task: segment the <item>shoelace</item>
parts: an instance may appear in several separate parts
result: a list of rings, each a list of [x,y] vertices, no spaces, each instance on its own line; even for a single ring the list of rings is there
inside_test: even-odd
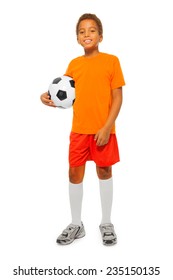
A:
[[[67,237],[70,232],[70,231],[75,229],[75,227],[71,226],[68,227],[68,228],[63,231],[62,235],[66,237]]]
[[[104,236],[112,236],[110,235],[114,236],[114,234],[112,226],[104,226],[102,227],[104,231]]]

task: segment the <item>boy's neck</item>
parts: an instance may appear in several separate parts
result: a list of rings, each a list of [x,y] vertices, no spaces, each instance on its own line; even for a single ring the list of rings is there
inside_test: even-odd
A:
[[[99,50],[96,50],[92,51],[87,51],[89,52],[85,51],[84,57],[93,57],[98,55],[99,54]]]

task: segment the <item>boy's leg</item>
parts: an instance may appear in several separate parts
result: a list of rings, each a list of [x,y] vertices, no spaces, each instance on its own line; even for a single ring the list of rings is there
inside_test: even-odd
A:
[[[70,167],[69,172],[69,193],[70,203],[71,209],[72,221],[57,239],[57,243],[61,244],[62,245],[66,245],[72,243],[74,240],[85,236],[85,231],[84,226],[81,221],[82,197],[83,199],[83,180],[85,169],[85,165],[78,167]]]
[[[111,166],[107,167],[98,167],[97,165],[96,169],[99,180],[100,193],[102,212],[102,219],[101,224],[106,223],[111,223],[111,212],[112,208],[113,192],[113,187],[112,172],[112,168]]]
[[[69,195],[71,211],[72,220],[72,224],[78,225],[81,226],[81,212],[82,208],[83,190],[83,180],[85,169],[85,165],[81,165],[83,166],[75,167],[70,167],[69,170]]]
[[[69,195],[71,211],[72,220],[71,224],[67,227],[57,239],[57,243],[63,244],[69,244],[75,240],[75,239],[83,237],[85,235],[85,231],[83,223],[81,221],[82,199],[83,199],[83,179],[85,171],[85,162],[87,161],[89,153],[88,145],[89,143],[88,135],[84,135],[76,133],[71,132],[70,136],[69,155]]]

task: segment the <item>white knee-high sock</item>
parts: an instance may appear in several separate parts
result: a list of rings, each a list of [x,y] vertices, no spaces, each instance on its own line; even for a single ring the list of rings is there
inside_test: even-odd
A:
[[[79,225],[81,225],[81,213],[82,207],[83,189],[83,183],[78,184],[74,184],[70,182],[69,183],[69,194],[70,202],[71,212],[72,220],[72,224]]]
[[[101,224],[106,223],[111,223],[111,212],[112,208],[113,194],[113,181],[112,176],[111,178],[104,180],[99,179],[100,193],[101,202],[102,212],[102,217]]]

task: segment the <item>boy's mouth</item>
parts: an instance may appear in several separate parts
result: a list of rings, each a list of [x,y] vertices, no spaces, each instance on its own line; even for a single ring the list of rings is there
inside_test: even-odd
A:
[[[88,44],[92,42],[92,40],[88,39],[87,39],[83,41],[85,42],[84,43]]]

